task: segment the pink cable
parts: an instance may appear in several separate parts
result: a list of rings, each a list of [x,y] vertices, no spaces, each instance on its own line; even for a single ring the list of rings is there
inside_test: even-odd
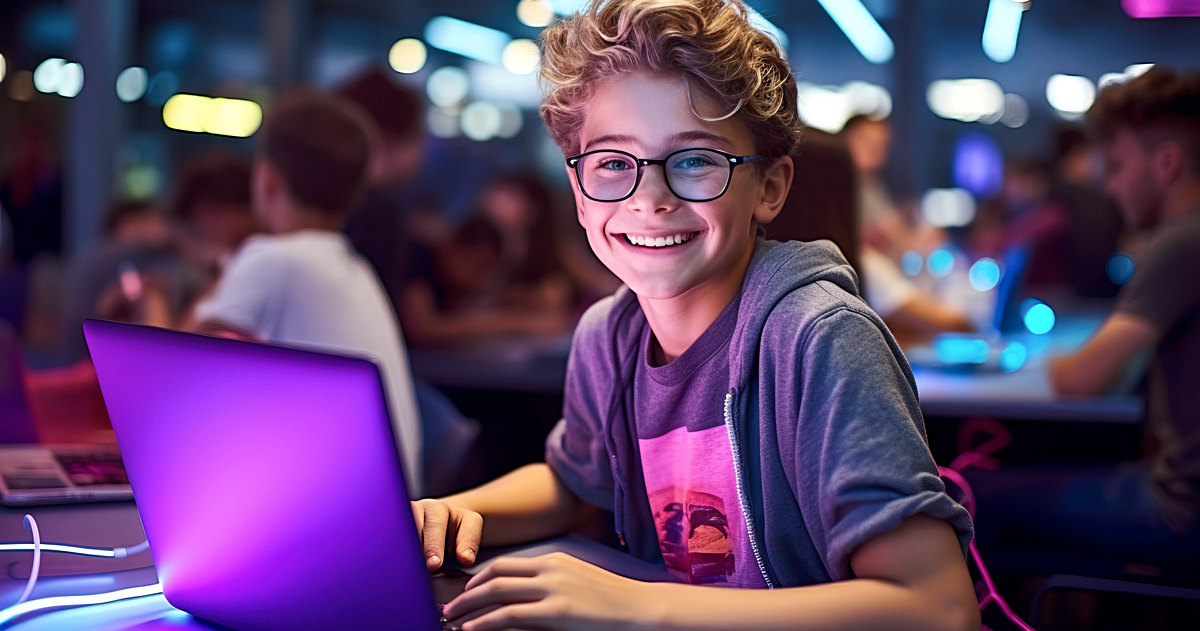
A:
[[[973,518],[975,514],[976,499],[972,489],[960,471],[971,465],[994,471],[1000,464],[992,455],[1011,442],[1011,432],[1001,424],[991,419],[970,419],[960,427],[958,445],[961,453],[951,463],[949,467],[938,467],[939,473],[959,487],[963,493],[962,504]],[[1008,619],[1024,631],[1036,631],[1013,612],[1006,600],[1000,595],[973,540],[969,544],[969,551],[984,581],[986,591],[978,603],[981,612],[994,601]],[[991,437],[974,447],[970,447],[970,442],[976,432],[990,433]],[[987,626],[982,626],[983,631],[990,631]]]

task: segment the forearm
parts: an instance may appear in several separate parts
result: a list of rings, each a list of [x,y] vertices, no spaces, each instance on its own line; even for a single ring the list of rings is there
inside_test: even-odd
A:
[[[931,631],[979,630],[980,625],[977,603],[963,594],[942,594],[930,589],[919,589],[877,579],[855,579],[846,581],[804,587],[764,590],[717,588],[667,583],[639,584],[637,601],[643,612],[635,625],[640,628],[709,631],[725,629],[834,630],[842,631],[864,629]]]
[[[499,546],[527,542],[559,534],[593,517],[598,510],[580,499],[568,489],[550,467],[542,462],[520,468],[481,486],[443,499],[443,501],[469,509],[482,515],[484,521],[481,543],[485,546]]]

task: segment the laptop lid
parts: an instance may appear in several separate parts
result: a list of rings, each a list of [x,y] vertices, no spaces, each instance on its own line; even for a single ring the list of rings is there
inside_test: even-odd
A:
[[[83,328],[165,595],[173,607],[242,631],[333,629],[440,629],[429,576],[425,568],[377,366],[368,360],[89,319]]]

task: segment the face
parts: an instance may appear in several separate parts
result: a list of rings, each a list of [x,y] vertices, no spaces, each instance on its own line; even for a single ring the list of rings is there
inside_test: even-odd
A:
[[[776,203],[771,193],[781,185],[784,197],[791,178],[791,162],[784,159],[769,167],[767,176],[756,177],[752,164],[735,168],[726,194],[710,202],[690,202],[679,199],[668,189],[661,166],[644,166],[640,184],[631,196],[619,202],[596,202],[581,195],[574,169],[567,169],[573,184],[579,219],[598,258],[642,299],[669,299],[706,288],[740,286],[755,240],[755,221],[765,223],[775,216],[783,198]],[[684,81],[679,76],[636,74],[613,79],[599,85],[587,105],[580,135],[580,153],[600,149],[620,149],[641,158],[662,158],[674,150],[699,147],[715,149],[736,155],[754,155],[754,144],[745,125],[736,116],[716,122],[698,119],[689,104]],[[697,111],[706,113],[715,107],[697,92],[693,96]],[[659,238],[683,241],[669,246],[637,245],[636,241],[652,242]],[[779,182],[776,173],[782,167],[786,172],[785,182]]]
[[[1164,202],[1164,193],[1158,183],[1152,168],[1152,151],[1148,151],[1132,132],[1123,128],[1105,147],[1105,190],[1114,198],[1126,221],[1133,228],[1148,227],[1158,222]]]
[[[846,138],[847,148],[858,171],[865,175],[872,175],[882,170],[886,163],[891,141],[892,132],[889,124],[882,121],[868,121],[861,122],[846,132]]]

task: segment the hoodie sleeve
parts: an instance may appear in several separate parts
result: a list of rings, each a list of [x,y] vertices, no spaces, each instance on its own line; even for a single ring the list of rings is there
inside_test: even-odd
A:
[[[614,483],[605,434],[604,424],[616,378],[611,358],[611,332],[607,331],[607,324],[614,301],[611,297],[597,302],[585,313],[576,329],[569,356],[564,391],[563,416],[547,436],[545,448],[545,460],[577,497],[606,510],[613,510]]]
[[[897,527],[904,518],[921,512],[948,521],[955,529],[964,552],[973,532],[968,512],[948,496],[928,448],[918,400],[899,357],[893,351],[881,323],[851,308],[834,309],[813,323],[801,341],[799,419],[792,476],[806,524],[831,577],[836,581],[853,577],[848,562],[854,549],[871,538]]]

